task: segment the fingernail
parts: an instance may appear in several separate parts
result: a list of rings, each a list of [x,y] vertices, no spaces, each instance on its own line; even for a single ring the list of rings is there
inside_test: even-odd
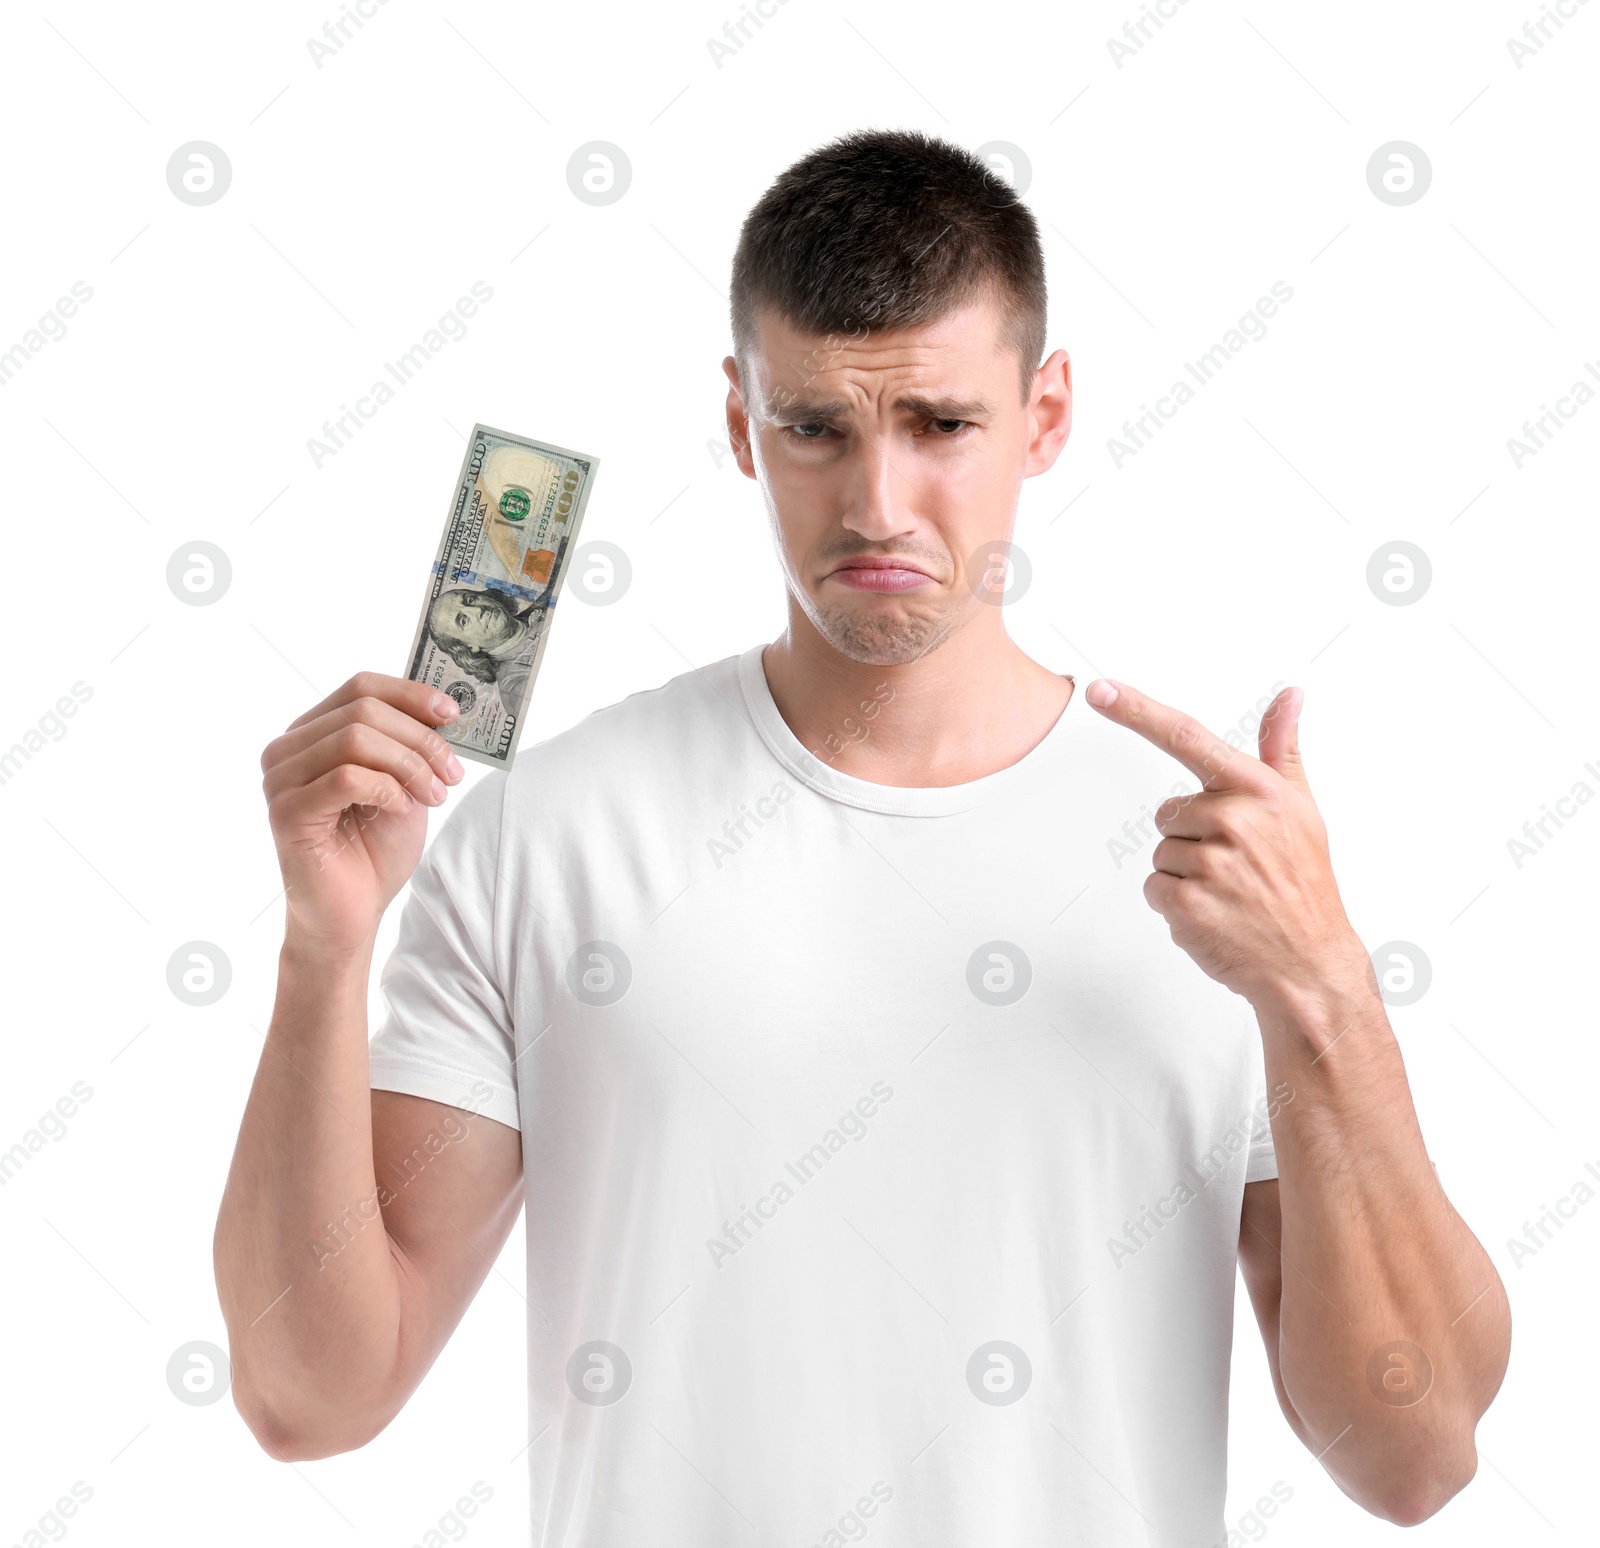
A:
[[[446,771],[451,777],[459,779],[464,773],[463,766],[458,758],[452,754],[448,759],[446,765]]]
[[[1109,680],[1101,679],[1090,685],[1086,692],[1086,696],[1091,704],[1098,708],[1107,708],[1118,698],[1118,689]]]
[[[432,781],[432,793],[435,803],[442,803],[447,797],[447,787],[436,775]]]
[[[456,700],[450,695],[439,693],[433,697],[433,712],[439,720],[447,719],[453,716],[458,712],[459,706]]]

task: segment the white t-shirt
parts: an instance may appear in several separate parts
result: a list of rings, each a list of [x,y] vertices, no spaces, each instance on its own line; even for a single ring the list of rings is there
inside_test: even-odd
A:
[[[372,1085],[475,1109],[522,1132],[525,1179],[533,1537],[548,1548],[828,1548],[865,1538],[908,1548],[1200,1548],[1223,1539],[1227,1390],[1243,1186],[1275,1174],[1259,1032],[1247,1003],[1201,973],[1143,899],[1155,805],[1194,783],[1163,753],[1073,697],[1046,737],[1015,766],[953,788],[897,788],[848,777],[802,747],[773,703],[757,647],[591,714],[461,795],[417,868],[380,984],[390,1012],[371,1043]],[[880,705],[869,698],[840,736],[868,735]]]

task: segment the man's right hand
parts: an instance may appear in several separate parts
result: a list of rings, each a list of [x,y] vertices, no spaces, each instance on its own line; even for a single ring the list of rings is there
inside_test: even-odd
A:
[[[426,685],[381,673],[359,672],[267,745],[261,757],[269,816],[284,882],[287,907],[286,942],[318,955],[353,955],[373,941],[384,911],[414,871],[426,839],[427,808],[445,802],[447,785],[459,782],[465,771],[435,727],[455,717],[456,701]]]

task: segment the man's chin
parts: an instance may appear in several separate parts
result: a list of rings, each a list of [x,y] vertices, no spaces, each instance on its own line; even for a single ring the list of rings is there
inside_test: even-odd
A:
[[[899,666],[915,662],[935,649],[950,635],[955,621],[939,617],[896,615],[880,612],[831,609],[812,620],[819,633],[834,649],[855,662],[871,666]]]

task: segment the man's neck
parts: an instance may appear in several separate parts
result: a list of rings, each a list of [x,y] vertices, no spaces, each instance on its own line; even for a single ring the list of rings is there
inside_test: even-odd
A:
[[[804,615],[791,615],[790,628],[763,652],[762,663],[775,704],[795,737],[823,763],[851,777],[897,787],[938,787],[967,783],[1018,762],[1049,733],[1072,696],[1074,682],[1034,662],[1006,635],[999,614],[974,616],[926,655],[904,665],[882,666],[852,660],[823,639]]]

